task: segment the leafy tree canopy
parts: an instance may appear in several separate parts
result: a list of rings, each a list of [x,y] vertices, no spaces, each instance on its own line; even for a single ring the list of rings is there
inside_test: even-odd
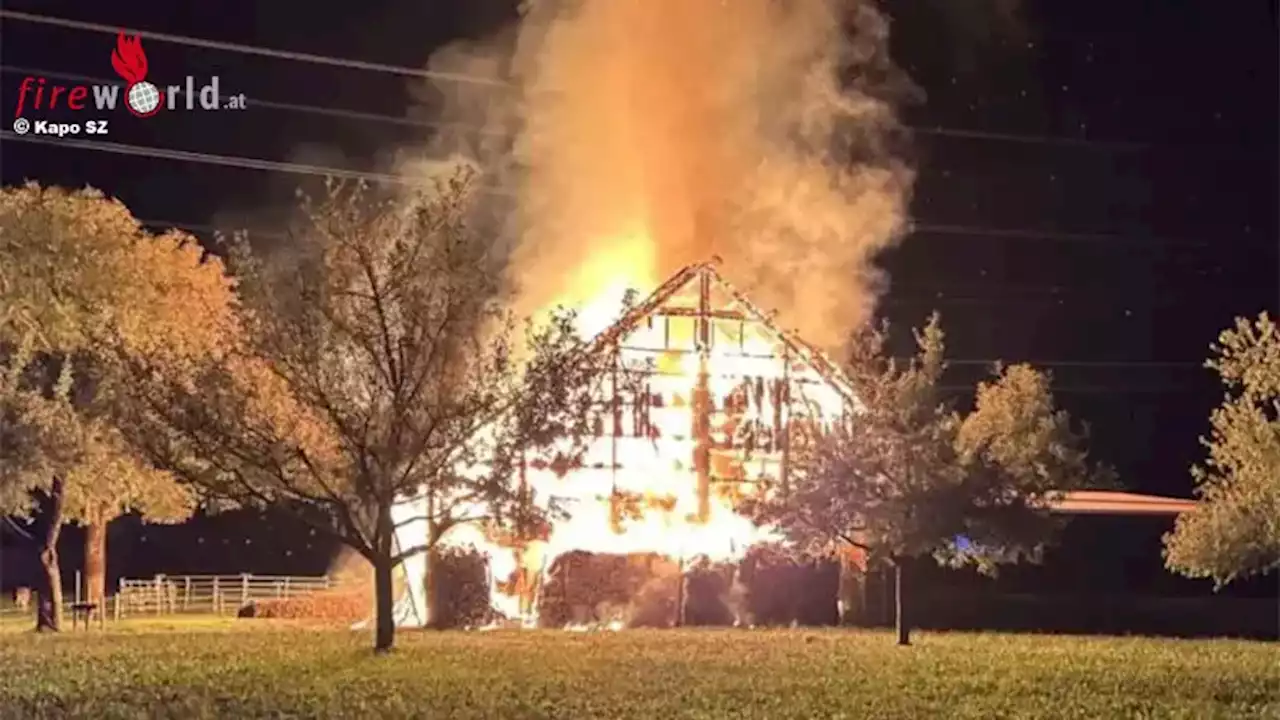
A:
[[[134,373],[157,381],[133,383],[128,404],[130,437],[152,460],[200,488],[208,497],[238,505],[278,505],[340,540],[373,563],[377,584],[378,649],[391,647],[390,570],[408,557],[433,550],[447,532],[466,523],[495,533],[500,527],[539,527],[545,519],[518,478],[520,464],[538,459],[572,465],[584,449],[595,388],[610,360],[586,355],[570,314],[555,314],[547,324],[519,326],[505,303],[501,259],[470,223],[474,176],[464,171],[437,186],[388,195],[362,185],[332,183],[324,197],[304,200],[294,242],[270,255],[240,239],[231,241],[232,266],[241,292],[243,337],[229,352],[203,363],[194,382],[179,382],[140,363]],[[396,547],[396,531],[411,524],[424,528],[417,545]],[[393,505],[410,498],[421,500],[411,517],[392,516]]]
[[[1265,312],[1253,320],[1237,319],[1235,326],[1220,335],[1207,366],[1219,373],[1227,392],[1224,402],[1210,415],[1211,435],[1203,441],[1209,453],[1203,466],[1192,467],[1199,502],[1196,509],[1177,518],[1174,530],[1165,537],[1165,554],[1167,567],[1189,577],[1213,579],[1219,587],[1239,578],[1262,574],[1280,567],[1280,330]]]
[[[936,314],[916,335],[918,354],[907,363],[896,362],[884,354],[885,328],[869,328],[857,338],[848,371],[860,406],[846,417],[837,420],[799,461],[790,486],[748,505],[759,520],[779,526],[802,548],[817,552],[843,546],[858,548],[875,561],[929,555],[949,564],[972,564],[991,572],[998,563],[1038,558],[1060,523],[1046,507],[1058,491],[1109,484],[1110,473],[1089,463],[1084,448],[1085,433],[1072,429],[1069,416],[1054,405],[1048,376],[1024,365],[998,369],[996,380],[979,385],[974,411],[962,416],[943,399],[939,384],[945,368],[943,332]]]

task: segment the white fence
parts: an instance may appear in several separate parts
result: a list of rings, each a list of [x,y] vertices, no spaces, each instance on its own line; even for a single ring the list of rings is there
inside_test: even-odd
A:
[[[237,613],[241,607],[256,600],[277,599],[300,596],[334,588],[337,582],[327,576],[270,576],[242,574],[238,575],[213,575],[159,576],[149,579],[122,579],[114,596],[110,601],[112,614],[117,618],[144,615],[162,615],[182,613],[192,613],[221,615]]]

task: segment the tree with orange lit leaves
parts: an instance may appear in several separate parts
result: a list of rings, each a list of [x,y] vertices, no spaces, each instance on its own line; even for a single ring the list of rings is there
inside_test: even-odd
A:
[[[516,466],[533,455],[565,455],[572,462],[589,435],[588,412],[603,367],[584,354],[570,315],[557,313],[544,327],[529,325],[523,343],[502,295],[502,260],[468,223],[476,180],[465,170],[433,187],[384,193],[361,185],[332,183],[320,201],[304,200],[295,243],[272,256],[250,248],[244,239],[233,244],[234,269],[245,310],[245,340],[219,361],[208,363],[194,384],[137,383],[130,426],[150,458],[215,498],[242,506],[278,506],[345,544],[371,562],[375,581],[375,651],[389,651],[394,641],[393,570],[408,558],[425,552],[429,591],[442,538],[461,523],[527,527],[542,519],[527,489],[518,485]],[[411,523],[428,528],[419,544],[398,547],[395,531]],[[410,498],[422,501],[423,517],[393,518],[393,505]]]
[[[1195,509],[1178,517],[1173,531],[1164,537],[1166,567],[1192,578],[1210,578],[1218,588],[1240,578],[1261,575],[1280,569],[1280,329],[1265,312],[1253,320],[1238,318],[1233,328],[1222,332],[1212,350],[1215,356],[1206,364],[1219,374],[1229,394],[1211,416],[1211,435],[1203,441],[1209,453],[1205,465],[1192,468],[1199,501]]]
[[[947,565],[973,564],[990,573],[1001,563],[1036,560],[1061,524],[1046,505],[1060,491],[1110,484],[1108,471],[1091,466],[1083,449],[1084,435],[1072,429],[1069,416],[1054,406],[1047,376],[1023,364],[1000,370],[995,381],[978,386],[976,408],[964,417],[941,398],[939,383],[945,370],[943,334],[936,314],[916,336],[919,355],[903,364],[884,355],[885,329],[868,328],[857,338],[847,372],[861,407],[836,423],[802,454],[786,488],[750,505],[757,520],[780,528],[800,549],[815,553],[856,548],[873,564],[887,565],[895,572],[897,641],[909,644],[909,622],[904,607],[903,567],[910,558],[930,556]]]
[[[145,463],[116,427],[112,407],[120,387],[129,382],[119,358],[146,355],[152,367],[178,378],[192,357],[202,355],[231,329],[233,292],[217,261],[208,262],[192,237],[174,232],[154,236],[143,230],[123,205],[91,190],[73,192],[31,184],[0,190],[0,512],[43,520],[39,551],[43,574],[37,628],[60,629],[62,602],[57,541],[64,521],[86,525],[86,599],[105,609],[106,526],[113,518],[135,511],[152,521],[177,521],[189,517],[195,502],[190,492],[167,474]]]

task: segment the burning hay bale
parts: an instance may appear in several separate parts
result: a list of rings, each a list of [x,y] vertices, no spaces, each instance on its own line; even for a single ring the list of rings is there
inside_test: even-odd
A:
[[[770,626],[785,625],[833,625],[838,623],[837,599],[839,587],[839,568],[837,563],[823,559],[798,559],[783,548],[770,545],[760,545],[750,549],[740,565],[739,579],[746,590],[745,605],[753,624]]]
[[[627,609],[645,586],[659,578],[676,575],[677,565],[654,553],[624,555],[591,553],[586,551],[572,551],[562,555],[553,562],[541,589],[538,623],[540,627],[553,628],[575,625],[624,621]]]
[[[623,555],[574,551],[561,556],[553,563],[540,595],[539,626],[547,628],[617,623],[627,627],[668,627],[679,622],[677,609],[682,593],[684,601],[683,625],[734,625],[739,619],[738,600],[741,594],[734,585],[735,568],[730,564],[695,563],[681,575],[679,564],[654,553]]]
[[[436,623],[439,628],[460,628],[481,626],[498,619],[489,597],[489,563],[485,555],[473,549],[446,548],[440,551],[436,568],[438,579],[436,586]]]
[[[684,624],[694,626],[732,626],[740,623],[744,609],[742,588],[737,582],[737,566],[729,563],[699,563],[686,572],[684,592],[685,597]]]
[[[655,579],[645,585],[632,601],[627,621],[627,627],[668,627],[676,623],[688,626],[717,626],[724,627],[742,624],[743,609],[741,588],[736,582],[737,567],[730,563],[711,563],[703,558],[691,563],[682,576],[675,572]],[[683,615],[677,615],[677,608],[683,600]]]

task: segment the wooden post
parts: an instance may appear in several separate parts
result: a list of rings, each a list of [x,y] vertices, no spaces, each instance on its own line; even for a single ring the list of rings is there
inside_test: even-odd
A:
[[[76,570],[75,573],[75,603],[82,603],[82,574],[80,570]]]
[[[184,576],[184,586],[182,607],[184,612],[189,610],[191,590],[191,576]]]
[[[610,523],[614,532],[621,534],[623,530],[618,482],[619,460],[619,439],[621,432],[622,416],[619,392],[619,369],[621,340],[614,350],[610,386],[610,449],[611,453],[610,468],[611,483],[610,506]],[[524,460],[522,454],[521,467],[521,491],[524,492],[527,485]]]
[[[789,491],[791,454],[790,442],[791,408],[790,402],[791,396],[790,374],[791,356],[790,346],[785,346],[783,353],[783,374],[778,387],[778,391],[773,398],[775,405],[775,448],[779,442],[781,454],[779,469],[779,478],[780,488],[784,498]]]
[[[220,616],[221,612],[219,578],[214,575],[212,583],[212,598],[213,612]]]
[[[152,597],[155,608],[155,615],[161,615],[161,598],[160,591],[163,575],[156,575],[153,580]]]
[[[241,578],[241,590],[239,607],[242,608],[248,603],[249,593],[249,581],[250,575],[247,573],[242,573]]]
[[[677,588],[676,592],[673,627],[683,627],[685,620],[685,595],[686,591],[685,584],[685,560],[683,548],[682,547],[679,559],[678,566]]]
[[[710,430],[711,396],[709,385],[709,365],[712,336],[709,314],[710,276],[704,271],[700,278],[700,295],[698,315],[696,321],[696,343],[698,355],[698,368],[692,400],[692,432],[694,439],[693,461],[697,480],[697,523],[701,525],[710,521],[710,468],[711,447]]]

